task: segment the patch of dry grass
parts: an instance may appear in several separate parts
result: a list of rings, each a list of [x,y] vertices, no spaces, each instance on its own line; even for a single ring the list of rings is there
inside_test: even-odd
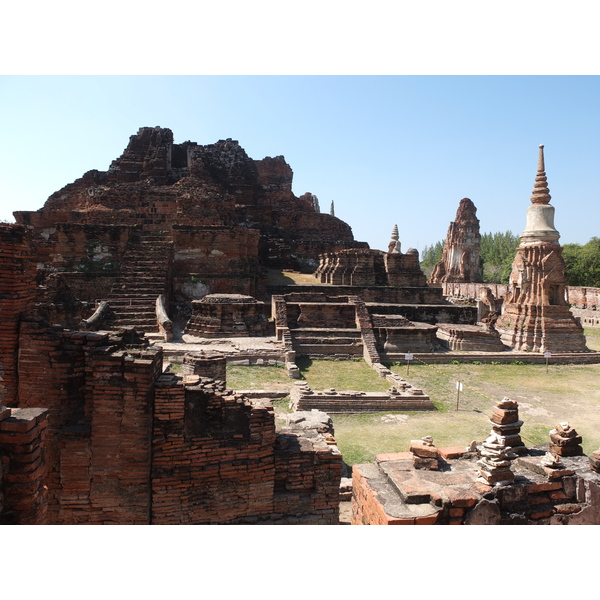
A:
[[[411,364],[408,380],[425,391],[439,410],[428,412],[406,412],[387,422],[384,414],[332,415],[338,445],[348,464],[371,462],[376,454],[407,451],[411,440],[431,435],[438,446],[468,445],[472,440],[482,441],[488,436],[491,426],[488,420],[494,404],[506,396],[518,402],[520,417],[524,422],[521,432],[524,442],[531,447],[549,442],[548,431],[562,421],[568,421],[583,437],[583,448],[587,455],[600,448],[600,365],[550,365],[547,374],[545,365],[478,365],[468,364],[428,366]],[[362,361],[325,361],[313,360],[300,364],[303,376],[314,390],[333,387],[340,390],[385,391],[390,386]],[[271,367],[234,367],[247,378],[236,389],[265,388],[270,385],[293,386],[293,380],[288,380],[285,370]],[[600,349],[600,329],[585,328],[589,349]],[[456,410],[456,381],[462,381],[464,389],[460,396],[459,411]],[[400,365],[392,369],[404,377],[406,373],[405,367]],[[228,368],[228,386],[233,387],[232,371]]]
[[[227,367],[226,379],[227,377],[227,387],[236,390],[252,390],[256,389],[275,390],[289,390],[293,384],[293,380],[288,377],[286,369],[282,367],[270,366],[245,366],[231,365]]]
[[[267,283],[271,285],[329,285],[327,284],[322,284],[311,274],[302,273],[293,271],[285,271],[273,269],[267,269]]]

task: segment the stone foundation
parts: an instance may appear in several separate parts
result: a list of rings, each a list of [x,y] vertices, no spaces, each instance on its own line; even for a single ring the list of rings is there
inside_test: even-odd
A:
[[[499,332],[493,329],[480,325],[465,325],[439,324],[437,332],[437,337],[448,350],[457,351],[494,352],[499,352],[509,349],[501,342]]]
[[[185,333],[202,337],[234,337],[265,336],[270,334],[270,328],[266,314],[268,306],[252,297],[234,294],[210,294],[199,300],[192,301],[192,315],[185,328]]]
[[[296,382],[290,393],[290,407],[295,411],[302,411],[317,410],[333,414],[338,413],[361,413],[415,410],[434,410],[435,408],[429,397],[420,389],[414,387],[398,377],[396,383],[387,393],[352,391],[339,391],[332,389],[321,391],[312,391],[305,382]]]
[[[355,465],[353,471],[352,525],[380,525],[463,524],[467,525],[516,524],[524,525],[541,524],[596,524],[600,515],[598,501],[600,490],[600,477],[590,470],[588,457],[563,458],[564,468],[555,472],[542,464],[544,452],[532,450],[531,455],[517,458],[513,464],[515,478],[513,484],[494,487],[478,482],[479,470],[474,455],[460,448],[440,448],[439,453],[442,463],[440,470],[423,470],[415,467],[415,456],[410,452],[377,456],[375,464]]]

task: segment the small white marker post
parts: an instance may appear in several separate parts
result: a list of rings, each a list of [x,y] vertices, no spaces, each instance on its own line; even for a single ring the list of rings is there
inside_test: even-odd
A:
[[[552,355],[551,352],[546,352],[545,351],[544,356],[546,360],[546,374],[548,373],[548,369],[549,359],[551,356]]]
[[[413,355],[410,353],[406,353],[405,355],[405,359],[407,362],[407,369],[406,374],[407,378],[409,374],[409,369],[410,361],[414,360],[413,359]]]
[[[460,392],[463,390],[463,384],[459,381],[456,382],[457,396],[456,407],[456,411],[458,411],[459,403]]]

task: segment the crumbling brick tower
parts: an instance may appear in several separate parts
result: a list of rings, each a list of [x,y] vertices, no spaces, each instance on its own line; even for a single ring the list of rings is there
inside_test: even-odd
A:
[[[481,239],[479,221],[476,216],[476,208],[473,202],[468,198],[462,198],[456,213],[455,221],[451,222],[445,240],[442,259],[434,268],[429,283],[475,283],[483,281],[480,260],[480,245]]]
[[[558,242],[560,235],[554,227],[554,207],[549,204],[551,198],[547,184],[543,151],[544,145],[539,146],[538,168],[530,205],[527,212],[527,222],[512,267],[509,285],[509,292],[505,301],[502,316],[496,325],[501,331],[502,342],[516,350],[540,352],[553,351],[587,351],[586,342],[582,327],[571,314],[566,298],[566,266],[562,256],[562,248]]]

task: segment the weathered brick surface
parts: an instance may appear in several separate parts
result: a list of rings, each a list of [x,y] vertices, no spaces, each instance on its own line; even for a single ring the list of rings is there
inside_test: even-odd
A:
[[[44,409],[28,409],[12,408],[10,417],[0,420],[0,524],[45,524],[47,520],[47,488],[44,483],[47,464],[46,460],[45,443],[48,411]]]
[[[418,508],[430,514],[420,516],[414,513],[413,524],[528,524],[553,523],[568,524],[576,517],[574,522],[598,523],[595,492],[598,488],[598,477],[589,469],[586,457],[565,458],[569,467],[562,472],[572,474],[553,479],[544,470],[540,451],[518,459],[514,468],[518,476],[510,484],[498,486],[485,485],[477,480],[478,469],[477,456],[465,456],[457,460],[447,457],[444,471],[420,471],[406,460],[404,453],[380,456],[375,464],[355,465],[353,471],[352,524],[396,524],[394,519],[401,515],[403,524],[410,524],[411,512]],[[573,473],[576,473],[577,485],[588,490],[576,496]],[[437,507],[437,514],[431,511]],[[393,518],[388,512],[398,516]]]
[[[464,282],[482,282],[482,275],[479,255],[481,238],[479,228],[479,221],[476,216],[476,208],[472,201],[466,197],[460,201],[455,220],[451,222],[445,239],[442,260],[434,267],[429,283]]]
[[[278,433],[275,448],[275,482],[274,511],[275,515],[282,515],[281,522],[299,522],[315,524],[339,524],[339,486],[342,464],[342,456],[335,446],[331,445],[322,435],[318,435],[314,432],[296,431],[292,428],[286,428]]]
[[[269,404],[250,400],[224,387],[222,383],[188,376],[185,380],[174,376],[164,375],[157,381],[154,412],[152,478],[152,508],[151,523],[156,524],[201,523],[225,523],[264,518],[273,512],[274,453],[275,434],[273,409]]]
[[[267,306],[253,297],[236,294],[223,295],[219,294],[210,294],[199,300],[192,301],[192,315],[186,326],[185,332],[202,337],[233,337],[264,336],[269,333],[269,324],[267,318]]]
[[[31,308],[35,297],[35,266],[31,251],[31,228],[20,225],[0,223],[0,404],[14,405],[17,395],[18,380],[17,373],[17,354],[20,316],[25,311]]]

